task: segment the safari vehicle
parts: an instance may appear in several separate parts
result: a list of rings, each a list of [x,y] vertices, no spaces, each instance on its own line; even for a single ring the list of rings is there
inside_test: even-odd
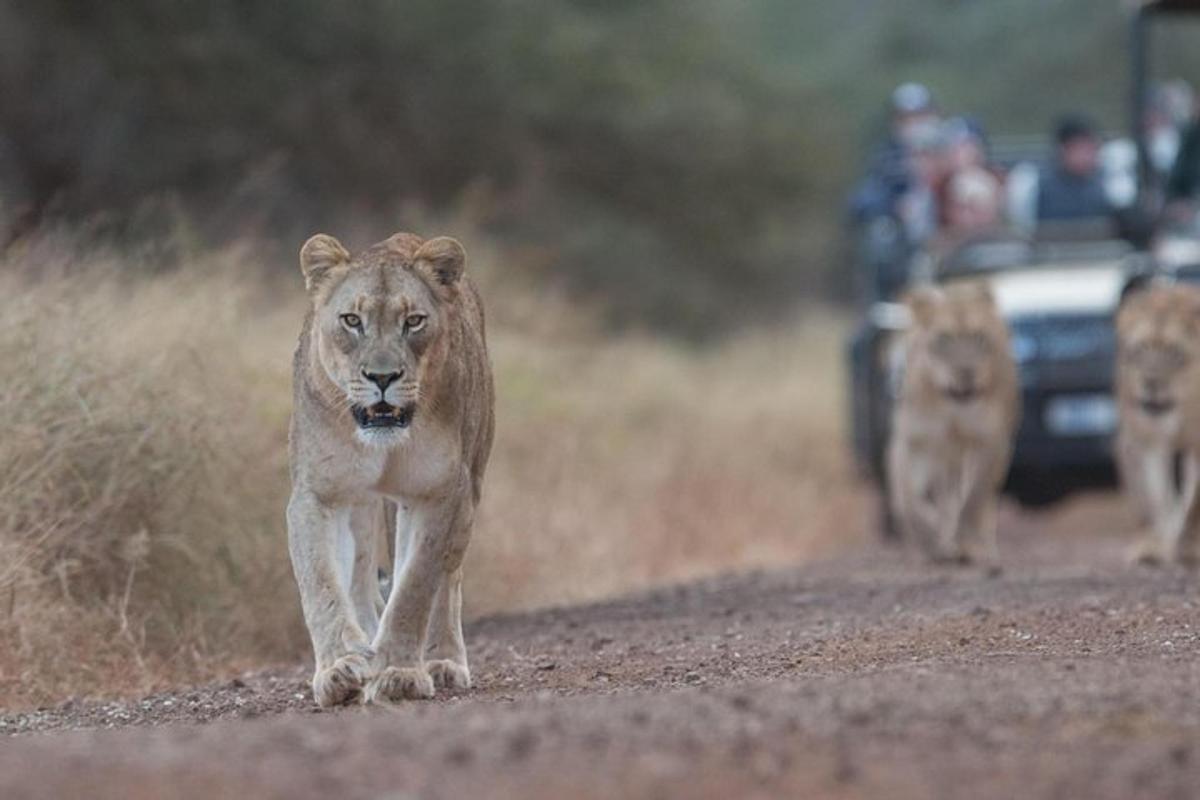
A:
[[[1115,350],[1114,315],[1124,291],[1150,269],[1148,257],[1124,240],[1068,242],[1043,242],[1014,238],[967,245],[944,260],[933,280],[945,284],[968,279],[987,280],[1011,332],[1011,349],[1019,370],[1023,410],[1006,490],[1022,505],[1045,506],[1081,489],[1110,487],[1116,483],[1110,443],[1117,424],[1112,389]],[[888,344],[907,321],[903,305],[883,301],[872,306],[864,328],[870,360],[859,377],[868,383],[856,387],[860,461],[869,474],[881,481],[896,378]]]
[[[1114,316],[1121,297],[1158,268],[1146,248],[1152,226],[1139,221],[1155,219],[1162,194],[1150,169],[1141,121],[1147,98],[1151,22],[1160,16],[1194,11],[1200,20],[1200,0],[1125,0],[1131,10],[1132,138],[1138,154],[1136,192],[1119,239],[1039,228],[1035,238],[999,240],[968,245],[945,259],[931,277],[941,283],[971,278],[988,280],[1011,330],[1012,351],[1019,368],[1024,410],[1005,490],[1024,506],[1044,506],[1082,489],[1113,487],[1117,479],[1110,446],[1117,422],[1112,390],[1115,350]],[[896,302],[896,282],[897,264],[884,263],[887,250],[869,244],[887,240],[872,233],[860,262],[872,275],[887,275],[887,281],[869,278],[863,311],[848,352],[852,404],[850,410],[856,458],[861,470],[878,483],[884,482],[885,457],[896,377],[888,345],[907,320],[904,308]],[[1011,163],[1030,160],[1028,139],[1001,160]],[[1200,279],[1200,249],[1196,249],[1195,267],[1176,271],[1180,279]]]

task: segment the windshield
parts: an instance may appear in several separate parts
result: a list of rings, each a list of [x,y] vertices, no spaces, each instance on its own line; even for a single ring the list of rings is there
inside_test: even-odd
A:
[[[1117,240],[1078,242],[1038,242],[1016,238],[1004,240],[980,242],[965,245],[944,258],[937,267],[938,279],[951,279],[1040,266],[1068,267],[1094,265],[1101,262],[1118,262],[1133,253],[1134,249],[1128,242]]]

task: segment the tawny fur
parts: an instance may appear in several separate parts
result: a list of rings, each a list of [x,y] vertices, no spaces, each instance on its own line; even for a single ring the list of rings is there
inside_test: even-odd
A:
[[[1183,285],[1153,286],[1126,299],[1117,316],[1118,352],[1116,392],[1120,422],[1116,445],[1117,461],[1126,493],[1144,527],[1131,555],[1142,563],[1196,562],[1198,554],[1197,486],[1200,481],[1200,408],[1200,372],[1197,368],[1200,343],[1200,290]]]
[[[888,491],[893,513],[905,536],[918,542],[932,560],[960,562],[995,559],[996,499],[1009,465],[1019,409],[1017,372],[1009,350],[1008,330],[987,287],[974,283],[946,288],[925,287],[912,291],[906,300],[911,322],[900,343],[904,367],[900,392],[895,406],[888,458]]]
[[[459,243],[445,237],[426,241],[412,234],[398,234],[352,257],[334,238],[319,234],[304,244],[300,260],[311,302],[294,358],[294,407],[290,433],[292,493],[287,512],[290,554],[315,655],[314,696],[319,705],[431,697],[437,686],[468,688],[470,675],[461,623],[462,567],[493,436],[494,393],[480,298],[464,270],[465,255]],[[395,404],[416,403],[409,428],[360,429],[350,410],[382,400]],[[397,374],[403,377],[380,389],[365,373]],[[380,594],[380,573],[390,574],[387,599]],[[386,562],[390,539],[393,564]],[[358,318],[361,330],[346,322]]]

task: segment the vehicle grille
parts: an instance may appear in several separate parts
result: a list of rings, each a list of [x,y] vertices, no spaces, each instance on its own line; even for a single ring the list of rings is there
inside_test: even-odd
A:
[[[1025,351],[1023,360],[1033,360],[1045,362],[1111,359],[1115,351],[1115,334],[1111,317],[1105,316],[1057,316],[1053,317],[1027,317],[1010,322],[1014,338],[1020,341]]]

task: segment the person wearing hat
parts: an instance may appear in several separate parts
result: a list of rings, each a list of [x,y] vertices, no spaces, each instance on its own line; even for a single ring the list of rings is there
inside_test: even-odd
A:
[[[1099,167],[1100,137],[1091,121],[1082,116],[1072,115],[1061,118],[1055,130],[1056,154],[1054,162],[1039,181],[1037,201],[1037,221],[1052,222],[1094,219],[1111,217],[1113,210],[1105,192]]]
[[[941,118],[932,94],[923,84],[909,82],[900,85],[891,94],[889,104],[889,129],[888,136],[871,159],[866,175],[851,196],[851,212],[856,221],[865,222],[877,217],[894,214],[899,200],[910,188],[914,178],[912,166],[914,154],[928,149],[939,134]]]
[[[893,136],[905,148],[912,149],[921,145],[925,140],[938,135],[938,130],[941,124],[941,117],[931,91],[923,84],[908,82],[896,87],[891,96],[891,108],[892,112],[891,127]]]

